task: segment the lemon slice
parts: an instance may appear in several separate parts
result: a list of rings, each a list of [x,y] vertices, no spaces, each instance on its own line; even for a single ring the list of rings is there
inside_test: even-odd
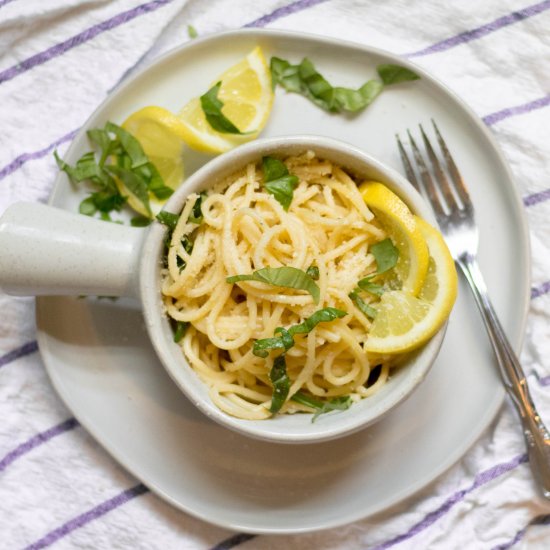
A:
[[[457,296],[457,276],[454,262],[440,233],[423,220],[416,218],[418,226],[427,244],[430,256],[428,272],[418,298],[407,292],[398,290],[385,292],[376,306],[377,314],[373,322],[365,347],[367,352],[390,354],[409,351],[423,344],[439,330],[450,314]]]
[[[185,140],[189,146],[196,150],[213,153],[219,153],[227,151],[242,143],[255,139],[266,123],[270,113],[273,101],[273,95],[270,70],[260,47],[256,47],[243,59],[223,73],[213,84],[221,81],[221,87],[217,97],[223,102],[222,113],[245,135],[221,133],[214,130],[208,122],[203,112],[199,98],[195,98],[185,105],[178,115],[183,124],[185,133]]]
[[[164,108],[154,106],[150,106],[138,110],[127,118],[122,127],[134,136],[139,142],[148,158],[154,165],[163,179],[166,186],[175,189],[180,185],[184,177],[184,169],[182,157],[182,150],[184,143],[185,130],[182,123],[178,117]],[[128,197],[127,202],[133,209],[144,216],[150,217],[141,201],[136,197],[117,179],[117,184],[121,192]],[[156,215],[163,207],[165,200],[158,199],[154,194],[150,193],[149,197],[152,214]]]
[[[367,182],[361,185],[359,189],[367,205],[374,213],[388,234],[399,251],[399,257],[394,270],[402,290],[417,296],[423,285],[428,269],[429,258],[428,249],[425,240],[414,216],[403,201],[383,184],[378,182]]]

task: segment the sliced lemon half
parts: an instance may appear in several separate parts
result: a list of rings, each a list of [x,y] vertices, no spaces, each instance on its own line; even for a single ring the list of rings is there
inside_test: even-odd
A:
[[[381,183],[372,181],[363,183],[359,189],[367,205],[374,213],[392,240],[400,253],[394,271],[402,290],[417,296],[421,289],[428,271],[429,255],[426,243],[415,217],[404,202],[394,193]]]
[[[260,47],[256,47],[246,57],[230,68],[211,84],[222,83],[217,97],[223,102],[222,113],[245,135],[222,133],[215,131],[208,122],[201,107],[200,98],[194,98],[182,108],[178,115],[184,126],[185,140],[189,146],[196,150],[213,153],[221,153],[229,150],[238,145],[256,138],[267,122],[272,106],[274,94],[272,89],[271,74],[264,55]]]
[[[441,234],[424,220],[415,218],[429,249],[429,266],[427,276],[417,298],[407,291],[389,291],[384,293],[376,306],[377,314],[373,322],[365,347],[367,352],[389,354],[405,352],[417,348],[433,336],[443,325],[450,314],[457,296],[457,275],[453,259]]]
[[[181,121],[176,115],[161,107],[150,106],[138,110],[127,118],[122,127],[134,136],[139,142],[148,158],[154,165],[163,179],[166,186],[174,190],[182,183],[184,176],[184,168],[182,154],[184,143],[185,130]],[[127,202],[135,211],[147,217],[150,215],[141,201],[136,197],[117,179],[117,184],[121,193],[128,197]],[[153,216],[159,213],[166,201],[157,198],[154,194],[150,192],[149,197],[151,209]]]

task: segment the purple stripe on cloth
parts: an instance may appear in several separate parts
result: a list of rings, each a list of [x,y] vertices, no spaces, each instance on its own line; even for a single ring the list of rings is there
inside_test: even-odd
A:
[[[531,290],[531,299],[534,299],[539,297],[550,292],[550,281],[547,281],[536,287],[532,287]]]
[[[34,436],[7,454],[0,462],[0,472],[4,471],[6,468],[16,460],[38,446],[61,434],[73,429],[80,425],[75,418],[69,418],[69,419],[49,429]]]
[[[4,0],[0,1],[0,8],[1,8],[7,4],[8,4],[14,1],[15,0]]]
[[[495,112],[485,116],[482,120],[489,126],[501,121],[512,116],[528,113],[534,110],[542,108],[550,105],[550,94],[532,101]]]
[[[536,525],[550,525],[550,514],[549,514],[536,517],[528,523],[526,527],[517,532],[514,538],[510,541],[506,543],[495,546],[492,550],[507,550],[522,540],[526,533],[529,527]]]
[[[43,149],[29,153],[24,153],[20,155],[7,165],[0,170],[0,181],[18,169],[24,164],[30,160],[36,160],[45,156],[55,148],[61,144],[73,139],[79,130],[79,128],[65,135]]]
[[[106,501],[86,512],[70,520],[61,526],[51,531],[42,538],[34,543],[25,548],[27,550],[36,550],[44,548],[53,544],[75,530],[101,517],[120,506],[139,496],[149,492],[149,489],[142,484],[139,484],[131,488]]]
[[[523,202],[526,207],[532,206],[539,203],[550,199],[550,189],[546,189],[546,190],[536,193],[529,195],[523,199]]]
[[[0,356],[0,368],[20,358],[30,354],[35,353],[38,349],[38,345],[36,341],[32,341],[25,344],[18,348],[13,350],[2,356]]]
[[[421,50],[404,55],[406,57],[418,57],[440,52],[444,51],[465,43],[478,39],[508,26],[524,20],[550,9],[550,0],[545,0],[496,19],[486,24],[451,37],[441,41]]]
[[[214,546],[210,550],[229,550],[252,539],[256,538],[257,535],[242,533],[237,533]]]
[[[486,484],[511,471],[520,465],[527,462],[528,458],[526,454],[522,454],[515,457],[510,461],[496,465],[476,475],[474,482],[470,487],[456,492],[444,501],[444,503],[436,510],[427,514],[422,520],[411,527],[408,531],[374,547],[373,550],[383,550],[391,547],[415,536],[429,527],[449,512],[454,506],[460,502],[472,491]]]
[[[36,66],[41,65],[61,55],[67,51],[88,41],[94,38],[100,34],[119,26],[135,18],[155,10],[173,1],[174,0],[154,0],[121,13],[107,20],[88,28],[82,32],[35,55],[24,60],[20,63],[0,72],[0,84],[10,80]]]
[[[327,1],[328,0],[299,0],[277,9],[272,12],[253,21],[243,26],[246,28],[251,27],[258,28],[263,27],[279,19]]]

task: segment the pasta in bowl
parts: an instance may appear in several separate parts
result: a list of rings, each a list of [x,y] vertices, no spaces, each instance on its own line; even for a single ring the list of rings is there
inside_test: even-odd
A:
[[[155,270],[155,275],[142,274],[141,281],[155,280],[161,295],[145,292],[145,314],[157,351],[171,376],[191,400],[211,418],[247,435],[279,442],[314,442],[342,436],[374,422],[407,396],[426,375],[441,345],[444,328],[417,349],[392,354],[369,349],[368,344],[383,288],[394,294],[401,288],[414,260],[401,253],[396,235],[389,235],[384,219],[367,206],[362,182],[375,179],[404,200],[411,212],[431,221],[431,215],[418,195],[404,179],[364,153],[344,143],[315,136],[294,136],[254,141],[210,162],[183,184],[186,190],[169,201],[159,224],[152,228],[144,251],[162,237],[165,244],[158,252],[158,264],[144,263],[141,270]]]

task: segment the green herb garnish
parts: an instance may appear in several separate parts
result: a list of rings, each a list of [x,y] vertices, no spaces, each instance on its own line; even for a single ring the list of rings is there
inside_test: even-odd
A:
[[[281,161],[272,157],[266,156],[262,159],[263,176],[264,180],[264,187],[282,206],[287,212],[293,197],[293,192],[298,184],[298,177],[290,174],[285,164]]]
[[[308,292],[312,297],[315,304],[318,304],[320,297],[320,289],[309,275],[305,272],[297,268],[286,266],[274,268],[268,267],[255,271],[251,274],[246,274],[231,276],[226,278],[227,283],[234,283],[242,281],[254,281],[266,283],[275,286],[304,290]]]
[[[276,357],[269,375],[271,381],[273,385],[273,394],[270,408],[270,412],[275,414],[281,409],[288,395],[290,387],[290,380],[287,374],[285,355],[281,355]]]
[[[187,27],[187,32],[190,39],[193,39],[198,37],[198,33],[194,26],[189,24]]]
[[[378,66],[377,67],[377,71],[385,86],[386,85],[390,85],[408,81],[417,80],[421,77],[408,68],[393,64],[383,64]]]
[[[377,314],[377,310],[365,302],[359,295],[357,289],[349,293],[349,298],[354,302],[356,306],[363,314],[372,319],[374,319]]]
[[[306,272],[314,281],[318,280],[320,275],[319,272],[319,268],[316,266],[312,264],[306,271]]]
[[[338,113],[343,111],[356,112],[365,108],[380,94],[384,86],[420,78],[415,73],[408,69],[395,65],[381,65],[376,68],[382,81],[370,80],[357,89],[341,87],[334,87],[318,72],[313,64],[308,58],[304,58],[300,64],[294,65],[283,59],[272,56],[270,64],[273,84],[278,84],[284,87],[287,91],[301,94],[306,97],[326,111]]]
[[[152,218],[149,197],[151,193],[160,200],[168,198],[174,190],[166,186],[156,167],[150,162],[137,139],[121,127],[111,122],[107,122],[104,128],[91,129],[87,133],[88,138],[100,150],[98,155],[93,151],[84,154],[73,167],[61,160],[55,151],[54,156],[60,169],[66,173],[74,184],[89,181],[95,189],[89,196],[81,202],[79,209],[80,213],[91,216],[99,213],[101,219],[111,221],[110,212],[120,210],[128,198],[121,193],[115,181],[115,177],[122,183],[126,192],[136,198],[143,206],[143,210]]]
[[[179,343],[182,339],[184,337],[189,325],[189,322],[181,321],[177,321],[175,330],[173,340],[175,343]]]
[[[170,233],[172,233],[176,226],[179,219],[179,215],[168,212],[163,210],[157,214],[156,219],[162,224],[168,227]]]
[[[377,263],[377,268],[376,273],[381,274],[386,272],[394,267],[397,263],[399,252],[389,237],[383,240],[373,245],[370,249]]]
[[[350,396],[340,396],[327,401],[323,401],[315,398],[301,391],[297,391],[291,398],[291,400],[316,410],[315,414],[312,418],[312,424],[321,415],[336,410],[346,410],[351,406],[353,402]]]
[[[320,322],[329,322],[348,314],[344,311],[330,307],[326,307],[317,311],[307,318],[300,324],[294,325],[287,329],[280,327],[275,328],[275,334],[279,334],[282,336],[255,340],[253,347],[253,354],[259,357],[267,357],[269,350],[280,349],[287,351],[294,345],[294,335],[308,333],[316,327]]]
[[[218,94],[221,87],[221,81],[219,81],[203,95],[200,98],[201,106],[207,120],[211,127],[220,133],[243,134],[222,112],[222,108],[224,104],[218,97]]]
[[[207,191],[202,191],[199,196],[196,200],[193,207],[188,219],[189,222],[197,224],[201,224],[203,220],[202,207],[202,203],[203,199],[207,196]]]

